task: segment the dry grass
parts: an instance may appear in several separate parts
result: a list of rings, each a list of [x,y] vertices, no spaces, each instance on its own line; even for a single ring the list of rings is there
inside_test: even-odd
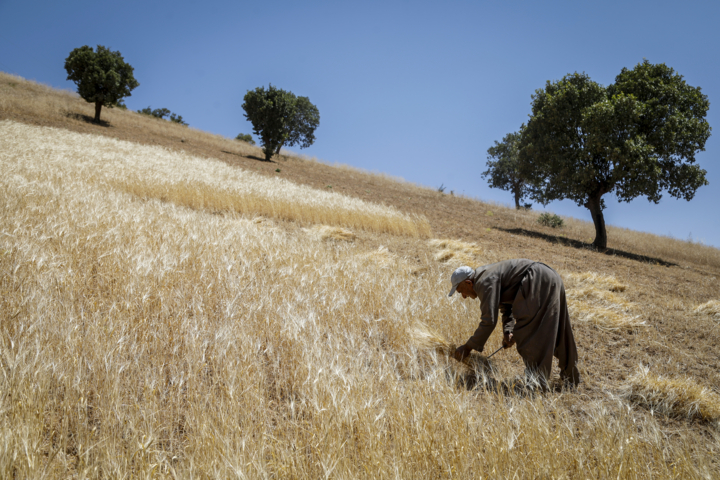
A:
[[[433,239],[428,242],[430,246],[437,250],[435,256],[435,260],[439,262],[447,263],[458,266],[468,265],[476,267],[480,265],[479,262],[483,252],[481,248],[475,243],[466,242],[457,240],[447,239]]]
[[[613,226],[608,224],[606,228],[609,248],[646,257],[651,262],[655,259],[663,261],[707,266],[720,267],[720,249],[700,243]],[[592,221],[563,216],[564,225],[560,230],[538,225],[537,219],[541,212],[532,210],[528,211],[516,210],[509,206],[484,202],[485,208],[493,212],[493,216],[485,218],[486,223],[501,228],[520,229],[524,231],[540,233],[560,243],[574,241],[585,243],[589,247],[595,237],[595,230]],[[605,218],[609,223],[613,219]],[[658,209],[658,215],[662,214]],[[497,223],[493,222],[496,217]]]
[[[41,116],[47,120],[60,121],[65,124],[81,126],[87,124],[94,116],[94,105],[83,101],[75,92],[60,90],[15,76],[0,72],[0,110],[6,114],[21,117],[34,117]],[[181,139],[188,143],[210,143],[221,149],[240,155],[251,155],[263,157],[262,149],[249,144],[181,125],[128,110],[102,107],[101,121],[118,129],[124,128],[153,133],[166,137]]]
[[[624,388],[623,395],[627,400],[650,410],[670,417],[691,419],[717,423],[720,422],[720,395],[701,385],[698,380],[686,376],[675,378],[667,378],[651,373],[647,366],[640,366],[635,375],[629,378]]]
[[[710,316],[716,320],[720,320],[720,301],[712,300],[696,307],[693,312],[697,314]]]
[[[583,375],[596,375],[599,389],[583,384],[578,391],[532,396],[510,395],[463,387],[445,359],[419,350],[411,332],[419,321],[449,339],[466,339],[480,320],[479,303],[447,298],[449,265],[433,260],[434,251],[421,236],[378,233],[370,229],[354,242],[329,242],[301,232],[296,223],[356,228],[311,220],[288,223],[282,215],[191,204],[129,193],[137,182],[143,190],[188,182],[213,191],[250,192],[257,177],[223,170],[215,162],[175,156],[160,149],[114,142],[105,150],[107,138],[69,137],[47,128],[28,138],[26,128],[5,122],[0,127],[0,405],[0,478],[472,478],[718,478],[720,440],[707,425],[673,424],[616,400],[617,351],[601,359],[596,346],[629,336],[623,331],[604,332],[577,321],[574,326],[581,348]],[[337,194],[307,190],[309,208],[332,201],[338,218],[352,216],[354,207]],[[504,379],[523,371],[518,356],[502,352],[492,359]],[[366,202],[360,208],[394,218],[392,211]],[[288,185],[263,192],[270,200],[282,198]],[[499,347],[501,332],[495,331],[488,342],[489,352]],[[631,292],[612,292],[596,283],[590,285],[624,300]],[[635,366],[647,343],[631,352]],[[423,275],[410,274],[420,264]]]

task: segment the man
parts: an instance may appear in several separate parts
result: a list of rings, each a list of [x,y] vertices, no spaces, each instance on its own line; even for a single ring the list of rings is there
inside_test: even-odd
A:
[[[527,371],[537,374],[543,387],[547,388],[547,381],[550,377],[553,356],[558,357],[562,380],[574,386],[581,382],[577,365],[577,351],[570,323],[562,279],[553,269],[541,263],[525,259],[512,259],[480,267],[474,270],[466,266],[458,268],[451,276],[452,287],[449,297],[457,291],[465,298],[481,298],[481,322],[472,337],[463,345],[456,349],[455,358],[462,361],[473,350],[482,351],[486,342],[497,323],[498,310],[502,310],[502,317],[504,336],[503,345],[506,349],[515,344],[524,361]]]

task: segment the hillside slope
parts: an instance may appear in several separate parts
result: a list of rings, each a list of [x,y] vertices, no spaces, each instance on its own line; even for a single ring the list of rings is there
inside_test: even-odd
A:
[[[573,220],[560,232],[536,226],[535,214],[448,195],[384,177],[290,156],[268,165],[254,147],[129,112],[104,111],[104,126],[84,121],[93,109],[73,96],[7,75],[0,75],[0,166],[2,173],[0,244],[2,343],[0,477],[121,476],[140,474],[316,478],[441,477],[479,475],[494,477],[707,478],[719,475],[718,392],[720,377],[718,310],[720,263],[717,249],[619,229],[609,229],[611,251],[602,254],[586,248],[593,226]],[[462,262],[474,265],[521,256],[545,262],[560,271],[565,279],[584,381],[578,391],[529,396],[511,387],[523,370],[516,351],[503,352],[476,375],[440,355],[423,350],[411,335],[419,321],[455,342],[465,341],[479,321],[478,304],[446,298],[449,272]],[[495,331],[488,347],[496,348],[501,340]]]

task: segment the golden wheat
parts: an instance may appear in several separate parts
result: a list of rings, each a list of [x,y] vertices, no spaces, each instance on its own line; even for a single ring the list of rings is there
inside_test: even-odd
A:
[[[656,417],[637,415],[608,395],[583,391],[526,397],[462,386],[445,362],[419,352],[411,333],[418,321],[450,338],[466,338],[480,319],[479,303],[447,298],[449,266],[431,260],[422,276],[411,275],[403,257],[382,246],[390,235],[369,233],[367,240],[338,244],[298,232],[299,228],[263,211],[239,215],[236,209],[190,208],[182,202],[129,193],[137,182],[139,189],[191,184],[250,191],[255,177],[218,168],[215,162],[167,156],[161,151],[112,141],[85,136],[65,137],[59,132],[4,123],[0,124],[0,408],[0,478],[137,478],[141,477],[224,478],[434,478],[478,476],[500,478],[708,478],[717,476],[718,438],[690,429],[668,432]],[[309,205],[330,201],[339,218],[352,215],[355,207],[321,192],[307,192]],[[518,367],[518,357],[497,355],[501,372]],[[428,248],[425,240],[409,234],[402,239],[419,251]],[[395,219],[393,212],[361,203],[359,207]],[[170,158],[192,168],[181,174],[174,172]],[[287,192],[268,190],[269,200],[286,198]],[[488,344],[498,348],[501,334],[495,331]],[[118,174],[128,188],[118,188]]]
[[[90,182],[127,192],[146,200],[156,199],[199,210],[256,214],[314,224],[321,223],[353,227],[373,231],[424,237],[430,232],[426,219],[405,215],[389,207],[380,206],[334,193],[317,191],[277,178],[269,178],[228,166],[218,161],[210,161],[156,147],[141,147],[122,141],[46,128],[29,126],[5,121],[0,124],[3,140],[16,156],[34,155],[47,159],[43,164],[37,164],[37,168],[48,168],[50,172],[74,172]],[[73,144],[81,151],[68,155]]]

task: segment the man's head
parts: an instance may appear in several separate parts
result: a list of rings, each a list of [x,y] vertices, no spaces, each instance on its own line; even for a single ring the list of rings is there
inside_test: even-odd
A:
[[[462,294],[463,298],[478,298],[473,288],[473,282],[471,278],[475,271],[470,267],[466,266],[462,266],[454,271],[451,277],[452,288],[449,294],[451,297],[456,291],[461,294]]]

